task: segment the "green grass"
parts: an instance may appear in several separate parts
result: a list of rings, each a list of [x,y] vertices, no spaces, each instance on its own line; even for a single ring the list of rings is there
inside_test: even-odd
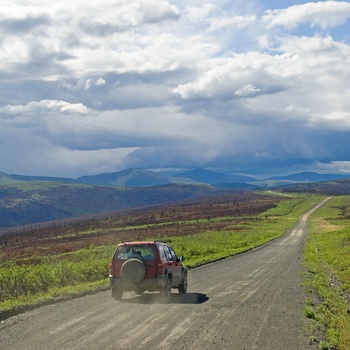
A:
[[[70,253],[66,253],[59,256],[45,257],[33,257],[28,261],[22,261],[20,265],[10,261],[2,264],[0,271],[0,310],[7,310],[43,300],[57,297],[61,295],[79,293],[90,290],[95,287],[105,285],[108,277],[108,266],[114,247],[110,246],[98,247],[91,247]],[[31,261],[35,261],[34,265]]]
[[[321,299],[321,304],[314,307],[315,315],[315,322],[314,327],[323,331],[326,339],[323,340],[323,346],[328,345],[338,349],[350,349],[350,308],[345,301],[342,296],[350,292],[350,223],[349,218],[350,196],[334,197],[325,205],[312,215],[311,226],[311,231],[308,244],[306,250],[306,265],[309,271],[307,277],[306,284],[314,290]]]
[[[306,197],[299,197],[299,198],[280,202],[278,206],[263,213],[256,217],[247,218],[245,226],[240,225],[237,233],[237,227],[233,224],[220,231],[209,231],[188,236],[180,237],[158,237],[158,239],[165,241],[172,245],[177,253],[186,257],[186,265],[190,267],[228,257],[251,249],[279,237],[283,235],[287,229],[293,226],[298,220],[301,214],[314,205],[321,201],[322,197],[310,197],[306,202]]]
[[[108,286],[107,276],[110,259],[115,245],[107,246],[89,246],[85,249],[56,256],[39,257],[28,261],[22,261],[20,266],[11,261],[0,265],[0,311],[22,306],[44,300],[55,298],[60,295],[79,293],[97,286]],[[195,232],[191,235],[179,237],[151,237],[150,239],[160,239],[169,242],[179,254],[185,256],[185,265],[191,267],[228,257],[260,245],[284,234],[286,230],[297,222],[301,214],[317,203],[321,201],[322,197],[314,197],[298,196],[291,199],[283,198],[276,207],[254,217],[245,217],[243,222],[236,223],[233,217],[228,226],[222,230],[218,231]],[[197,220],[189,220],[195,229]]]

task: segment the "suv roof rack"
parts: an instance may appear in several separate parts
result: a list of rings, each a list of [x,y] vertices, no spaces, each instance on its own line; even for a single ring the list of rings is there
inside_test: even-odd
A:
[[[154,240],[154,243],[167,243],[165,241],[159,240]]]

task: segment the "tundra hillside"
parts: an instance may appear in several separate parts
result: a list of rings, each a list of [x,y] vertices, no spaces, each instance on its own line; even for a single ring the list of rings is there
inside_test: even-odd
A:
[[[65,219],[69,221],[76,221],[78,217],[92,215],[98,217],[107,211],[113,211],[152,206],[205,197],[237,192],[236,190],[220,189],[206,185],[182,184],[173,184],[158,186],[137,187],[107,186],[90,185],[43,181],[19,181],[2,177],[0,172],[0,228],[12,227],[22,225],[30,225],[35,223]]]

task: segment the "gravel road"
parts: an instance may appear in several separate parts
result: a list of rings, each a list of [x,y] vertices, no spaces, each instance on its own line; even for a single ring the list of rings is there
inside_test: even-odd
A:
[[[307,233],[307,220],[312,209],[300,218],[298,224],[283,237],[250,252],[218,262],[190,270],[188,278],[189,290],[187,296],[180,296],[175,290],[169,303],[161,303],[157,293],[149,293],[139,296],[131,292],[125,293],[122,302],[117,302],[112,299],[109,291],[99,293],[42,307],[10,318],[0,323],[0,349],[27,350],[113,349],[117,350],[130,349],[187,349],[201,350],[224,349],[260,349],[292,350],[314,349],[316,344],[310,345],[307,323],[304,313],[304,303],[308,296],[300,285],[303,259],[302,253]]]

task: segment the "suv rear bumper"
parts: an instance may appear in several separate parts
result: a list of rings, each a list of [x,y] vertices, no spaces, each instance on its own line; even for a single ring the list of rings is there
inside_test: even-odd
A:
[[[111,275],[109,277],[109,282],[111,287],[119,287],[124,289],[125,290],[132,290],[136,288],[143,289],[151,291],[159,290],[163,288],[165,286],[166,282],[166,276],[164,275],[158,275],[157,277],[153,278],[146,278],[141,282],[137,284],[132,283],[124,280],[121,278],[116,278]]]

